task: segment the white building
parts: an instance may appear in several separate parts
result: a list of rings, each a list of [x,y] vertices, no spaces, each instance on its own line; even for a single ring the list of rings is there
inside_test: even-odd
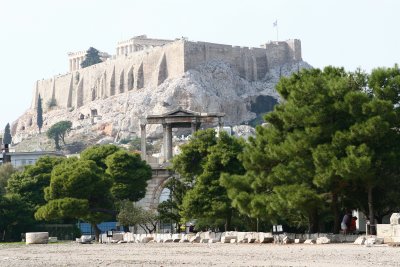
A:
[[[26,152],[3,152],[4,153],[0,153],[0,166],[3,162],[9,162],[16,168],[25,166],[35,164],[38,159],[43,156],[65,157],[64,156],[61,152],[52,151],[48,151]]]

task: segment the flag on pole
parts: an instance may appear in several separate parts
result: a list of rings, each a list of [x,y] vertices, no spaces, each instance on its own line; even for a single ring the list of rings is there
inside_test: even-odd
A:
[[[273,27],[277,27],[277,19],[274,23],[273,21]]]

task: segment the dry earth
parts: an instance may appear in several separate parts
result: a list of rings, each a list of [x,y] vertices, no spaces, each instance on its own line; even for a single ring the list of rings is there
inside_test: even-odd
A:
[[[156,243],[142,244],[89,244],[85,245],[69,242],[64,243],[41,245],[7,244],[0,244],[0,266],[117,266],[400,266],[400,248],[390,247],[383,245],[370,247],[348,244],[310,245],[298,244],[285,245],[263,244],[188,244],[176,243],[160,244]]]

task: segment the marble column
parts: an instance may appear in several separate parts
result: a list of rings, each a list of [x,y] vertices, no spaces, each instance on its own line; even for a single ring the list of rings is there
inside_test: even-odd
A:
[[[141,130],[141,156],[142,160],[146,160],[146,124],[140,124]]]
[[[164,162],[168,161],[167,160],[167,153],[168,155],[167,148],[167,124],[165,123],[162,124],[163,128],[163,152]]]
[[[69,59],[69,72],[73,71],[72,70],[72,61],[73,60]]]
[[[171,158],[172,160],[172,129],[171,124],[167,124],[166,127],[166,150],[167,154],[166,158],[168,162]]]
[[[223,126],[223,121],[221,117],[219,117],[218,120],[218,128],[219,132],[222,130]]]
[[[192,121],[191,126],[191,131],[192,135],[198,130],[197,125],[198,124],[194,121]]]

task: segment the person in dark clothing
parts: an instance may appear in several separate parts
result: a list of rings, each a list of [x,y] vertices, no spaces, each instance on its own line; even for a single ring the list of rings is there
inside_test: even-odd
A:
[[[347,234],[349,231],[351,225],[351,221],[352,217],[351,212],[350,210],[347,210],[346,213],[343,218],[341,224],[341,228],[344,234]]]

